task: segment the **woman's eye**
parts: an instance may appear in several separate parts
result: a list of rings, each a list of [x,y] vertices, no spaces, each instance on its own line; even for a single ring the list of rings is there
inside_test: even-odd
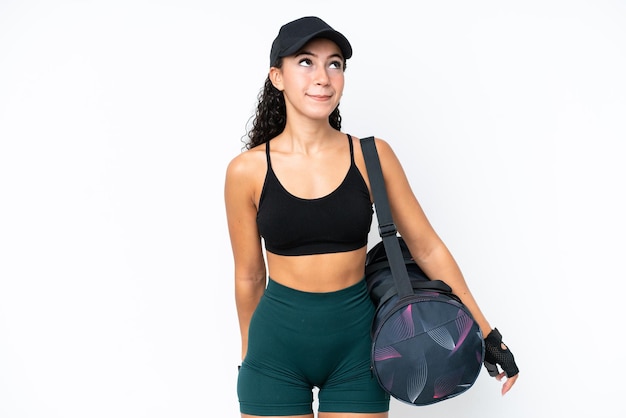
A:
[[[330,63],[330,67],[334,69],[341,69],[342,67],[342,62],[338,61],[334,61]]]
[[[299,61],[300,66],[301,65],[304,66],[308,66],[312,65],[312,63],[311,59],[307,58],[304,58]]]

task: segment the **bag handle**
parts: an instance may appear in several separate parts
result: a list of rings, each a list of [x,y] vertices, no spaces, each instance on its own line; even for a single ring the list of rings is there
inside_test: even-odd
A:
[[[378,225],[379,234],[382,239],[389,263],[391,271],[399,299],[413,294],[413,287],[410,281],[397,235],[397,229],[392,217],[382,171],[374,137],[370,136],[360,140],[367,171],[374,199],[374,203],[379,226]]]

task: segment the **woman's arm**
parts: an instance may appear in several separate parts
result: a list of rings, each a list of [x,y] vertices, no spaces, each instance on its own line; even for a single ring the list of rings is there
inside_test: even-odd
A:
[[[234,261],[235,291],[235,298],[240,328],[243,360],[247,351],[248,339],[248,331],[251,318],[265,289],[266,279],[266,270],[262,250],[261,242],[256,223],[257,210],[256,206],[254,182],[255,177],[250,159],[243,154],[232,160],[227,169],[225,183],[225,204],[230,238]]]
[[[417,263],[431,279],[438,279],[443,281],[451,287],[454,292],[470,310],[485,336],[492,329],[480,310],[470,291],[458,265],[448,249],[428,220],[412,190],[401,164],[388,143],[380,139],[376,139],[376,144],[383,172],[393,218],[399,232],[405,240],[414,259]]]

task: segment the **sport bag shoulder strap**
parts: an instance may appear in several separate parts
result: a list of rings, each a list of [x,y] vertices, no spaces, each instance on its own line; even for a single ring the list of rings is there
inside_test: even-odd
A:
[[[401,298],[413,294],[413,288],[409,278],[397,235],[397,229],[392,217],[382,170],[376,146],[374,136],[360,139],[363,154],[374,200],[374,204],[379,226],[378,227],[389,262],[391,271],[393,276],[398,296]]]

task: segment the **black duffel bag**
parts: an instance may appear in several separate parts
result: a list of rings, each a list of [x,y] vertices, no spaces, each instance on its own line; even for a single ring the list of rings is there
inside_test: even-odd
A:
[[[483,336],[478,325],[468,310],[447,284],[440,280],[430,280],[413,260],[405,242],[397,233],[392,220],[373,137],[361,139],[369,177],[373,192],[382,241],[368,251],[366,262],[366,282],[376,311],[372,326],[372,370],[382,388],[398,400],[415,405],[429,405],[458,395],[468,390],[475,382],[481,370],[485,350]]]

